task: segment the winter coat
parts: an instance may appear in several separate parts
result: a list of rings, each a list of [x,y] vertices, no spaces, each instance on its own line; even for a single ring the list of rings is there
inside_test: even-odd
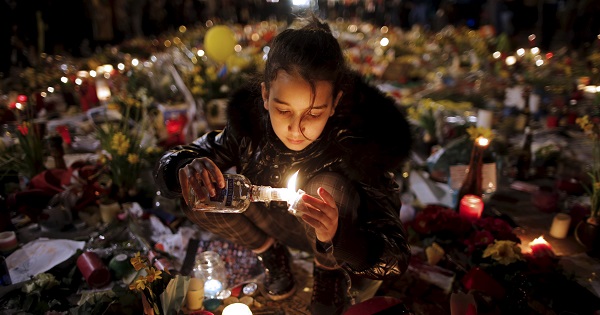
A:
[[[199,157],[209,157],[223,172],[234,166],[237,173],[245,175],[254,184],[276,187],[287,187],[287,179],[298,170],[297,188],[302,188],[304,183],[320,172],[332,171],[347,177],[355,186],[361,200],[353,229],[338,230],[333,240],[334,254],[337,260],[345,262],[345,268],[352,273],[373,279],[402,274],[408,267],[410,252],[405,230],[399,218],[401,205],[399,189],[392,172],[398,170],[408,155],[412,141],[408,124],[404,116],[392,99],[362,80],[359,75],[353,74],[333,115],[327,123],[320,137],[300,152],[290,150],[277,138],[270,124],[268,113],[264,108],[259,83],[250,84],[236,92],[230,99],[228,110],[228,122],[223,130],[210,132],[189,144],[173,148],[165,153],[156,166],[154,174],[157,185],[165,197],[173,198],[181,196],[181,189],[178,181],[177,170]]]

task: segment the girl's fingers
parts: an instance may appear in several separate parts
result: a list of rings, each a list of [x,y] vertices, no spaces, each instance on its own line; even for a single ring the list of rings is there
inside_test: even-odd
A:
[[[187,176],[186,171],[183,168],[179,169],[178,174],[180,184],[183,197],[187,205],[189,199],[189,190]],[[188,206],[192,207],[189,204],[188,205]]]
[[[336,207],[336,203],[334,198],[327,190],[322,187],[319,187],[317,191],[317,192],[322,199],[330,206],[335,208]]]
[[[223,174],[213,161],[209,159],[203,159],[202,161],[204,165],[205,169],[207,169],[211,176],[211,182],[216,182],[219,188],[224,188],[225,186],[225,182]]]

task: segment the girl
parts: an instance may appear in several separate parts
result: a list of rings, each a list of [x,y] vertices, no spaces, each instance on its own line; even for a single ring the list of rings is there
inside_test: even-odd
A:
[[[349,303],[350,275],[376,279],[402,274],[408,266],[410,251],[399,215],[401,205],[398,187],[392,174],[406,158],[412,142],[407,121],[391,99],[363,81],[360,76],[348,69],[340,45],[327,25],[313,16],[303,28],[283,30],[271,43],[263,78],[234,93],[228,106],[229,121],[223,130],[210,132],[188,145],[173,148],[162,157],[155,170],[156,183],[166,197],[187,197],[190,189],[201,199],[216,195],[216,189],[224,187],[223,171],[235,167],[236,172],[245,175],[254,184],[285,188],[288,177],[299,170],[297,187],[305,191],[300,218],[286,212],[287,204],[280,210],[275,202],[268,205],[254,202],[245,212],[237,214],[212,213],[183,209],[187,217],[203,229],[236,243],[242,244],[256,253],[265,270],[264,289],[269,297],[275,300],[287,298],[295,292],[295,285],[290,266],[288,246],[315,254],[314,283],[310,309],[315,314],[341,314]]]

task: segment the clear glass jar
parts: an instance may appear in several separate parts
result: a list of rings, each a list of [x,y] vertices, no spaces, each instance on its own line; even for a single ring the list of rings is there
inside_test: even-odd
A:
[[[193,270],[194,277],[200,279],[204,285],[204,289],[205,297],[210,298],[215,298],[218,294],[218,293],[227,288],[228,283],[227,274],[224,261],[222,259],[219,254],[213,251],[205,251],[196,255],[196,264]]]

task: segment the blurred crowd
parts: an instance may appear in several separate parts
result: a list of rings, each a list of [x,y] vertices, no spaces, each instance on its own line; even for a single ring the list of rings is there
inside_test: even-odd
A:
[[[515,41],[523,41],[530,34],[538,35],[540,48],[547,50],[563,47],[581,52],[600,40],[600,19],[593,18],[600,15],[600,1],[596,0],[305,0],[81,0],[1,0],[0,5],[0,77],[8,77],[11,67],[22,67],[30,65],[41,52],[52,54],[68,54],[74,56],[89,56],[98,48],[136,37],[151,37],[166,31],[173,30],[182,25],[191,26],[211,20],[221,22],[245,24],[270,19],[289,21],[306,10],[316,11],[324,19],[362,20],[378,25],[387,25],[409,29],[415,25],[419,25],[428,30],[436,31],[447,25],[465,25],[476,30],[481,25],[493,25],[497,33],[506,33]]]

